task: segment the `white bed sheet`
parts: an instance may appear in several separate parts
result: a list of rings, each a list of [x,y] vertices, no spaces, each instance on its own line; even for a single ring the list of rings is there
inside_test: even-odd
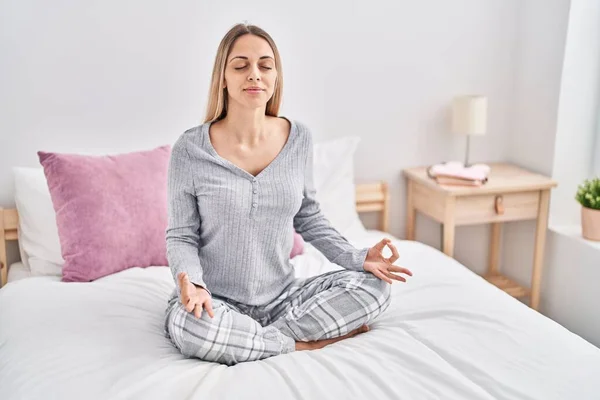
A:
[[[30,277],[32,276],[32,272],[25,264],[21,262],[17,262],[10,265],[8,270],[7,281],[10,282]]]
[[[433,248],[416,242],[395,240],[400,253],[399,264],[410,268],[414,274],[407,284],[394,283],[392,305],[371,326],[371,331],[315,351],[297,352],[231,367],[183,357],[163,334],[163,317],[167,299],[174,285],[167,267],[135,268],[88,283],[63,283],[52,277],[32,277],[11,282],[0,291],[0,394],[4,399],[108,399],[112,398],[179,399],[341,399],[595,399],[600,394],[600,350],[566,329],[497,289],[459,263]],[[299,276],[307,276],[337,268],[308,244],[306,254],[293,259]],[[368,231],[350,239],[356,246],[371,246],[385,234],[377,231]]]

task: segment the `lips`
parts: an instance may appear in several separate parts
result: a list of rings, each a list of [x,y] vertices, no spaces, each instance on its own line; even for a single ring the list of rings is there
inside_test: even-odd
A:
[[[257,87],[253,87],[244,89],[246,91],[261,91],[265,90]]]

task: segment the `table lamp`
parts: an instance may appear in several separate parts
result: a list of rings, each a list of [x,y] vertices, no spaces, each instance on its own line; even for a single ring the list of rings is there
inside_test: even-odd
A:
[[[480,95],[467,95],[454,98],[452,105],[452,132],[456,134],[466,135],[467,143],[464,167],[469,167],[469,157],[470,137],[473,135],[485,135],[487,122],[487,97]]]

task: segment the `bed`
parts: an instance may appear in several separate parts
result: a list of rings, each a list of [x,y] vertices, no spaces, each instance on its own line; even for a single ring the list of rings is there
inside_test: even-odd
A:
[[[164,335],[162,323],[167,300],[174,286],[170,271],[164,266],[130,269],[87,283],[63,283],[56,277],[30,276],[20,262],[2,269],[2,276],[9,281],[0,291],[0,398],[8,399],[280,399],[600,399],[600,350],[573,333],[500,290],[453,259],[425,244],[395,238],[387,233],[388,199],[387,186],[383,183],[356,186],[357,211],[376,212],[381,216],[379,229],[367,229],[347,236],[355,246],[371,246],[384,236],[392,238],[400,253],[399,264],[412,270],[414,276],[405,284],[392,284],[392,305],[371,326],[371,331],[315,351],[297,352],[231,367],[183,357]],[[292,259],[298,276],[309,276],[342,268],[328,262],[316,249],[307,244],[304,254]],[[5,240],[16,240],[18,215],[15,210],[0,210],[0,260],[6,265]]]

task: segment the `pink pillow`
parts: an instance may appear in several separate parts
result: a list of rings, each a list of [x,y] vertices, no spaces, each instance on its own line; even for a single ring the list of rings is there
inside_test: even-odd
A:
[[[299,234],[294,230],[293,234],[294,238],[293,246],[291,251],[290,258],[290,259],[295,257],[295,256],[303,254],[304,250],[304,242],[300,234]]]
[[[56,220],[64,263],[62,282],[86,282],[133,267],[145,267],[153,265],[167,265],[165,232],[167,225],[167,177],[171,146],[165,145],[152,150],[113,155],[93,156],[53,153],[38,151],[39,160],[44,169],[56,216]]]

